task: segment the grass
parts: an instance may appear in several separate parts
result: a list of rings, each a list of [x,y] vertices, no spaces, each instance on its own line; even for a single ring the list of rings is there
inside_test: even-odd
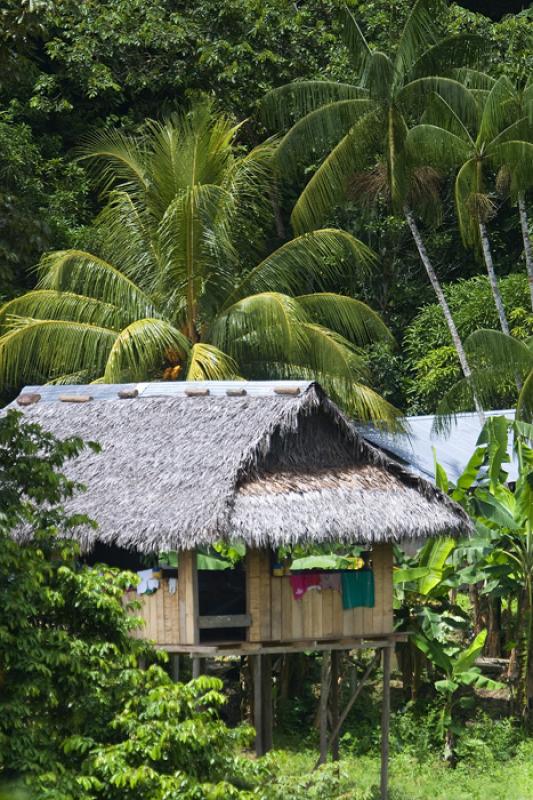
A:
[[[521,742],[512,758],[500,762],[497,752],[487,751],[475,759],[465,760],[455,769],[450,769],[435,755],[429,755],[424,762],[412,754],[403,753],[392,756],[390,764],[390,800],[485,800],[490,797],[496,800],[533,800],[533,740]],[[379,769],[379,757],[367,755],[346,755],[337,765],[329,764],[312,774],[317,755],[315,748],[299,752],[278,749],[265,758],[269,774],[274,778],[257,791],[258,797],[273,800],[289,799],[294,800],[373,800],[378,797]]]

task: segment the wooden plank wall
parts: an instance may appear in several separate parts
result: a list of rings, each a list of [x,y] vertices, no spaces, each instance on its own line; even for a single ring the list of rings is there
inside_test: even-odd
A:
[[[359,608],[343,610],[341,593],[335,590],[309,591],[299,600],[294,600],[289,576],[278,577],[272,576],[268,551],[250,551],[247,556],[247,574],[248,610],[253,621],[249,630],[249,641],[257,642],[274,641],[300,641],[308,639],[322,639],[372,636],[393,632],[392,590],[392,578],[393,553],[391,544],[375,545],[372,554],[375,588],[375,608]]]
[[[375,608],[357,608],[343,611],[341,593],[334,590],[308,591],[301,600],[294,600],[289,577],[273,577],[272,573],[269,550],[250,550],[246,557],[247,581],[247,610],[251,617],[248,640],[252,642],[285,642],[320,639],[348,638],[386,634],[393,632],[393,592],[392,577],[393,553],[391,544],[375,545],[372,554],[375,588]],[[127,599],[140,599],[143,607],[137,614],[146,620],[146,626],[132,633],[137,638],[143,637],[154,641],[160,645],[195,644],[199,643],[196,557],[191,553],[181,553],[180,558],[180,577],[176,594],[170,595],[166,578],[161,581],[160,589],[152,595],[144,595],[138,598],[135,592],[128,593]]]
[[[145,621],[144,626],[132,632],[133,638],[145,638],[161,645],[176,645],[180,643],[179,628],[178,593],[170,594],[168,580],[163,578],[160,583],[160,587],[154,594],[138,596],[135,591],[131,591],[126,594],[126,601],[139,600],[142,606],[140,610],[133,612],[133,615],[143,617]]]

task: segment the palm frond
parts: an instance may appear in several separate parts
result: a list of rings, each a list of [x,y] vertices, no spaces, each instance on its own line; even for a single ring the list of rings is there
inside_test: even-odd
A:
[[[479,223],[487,210],[484,206],[483,198],[486,198],[478,184],[479,172],[475,158],[471,158],[463,164],[456,177],[454,191],[457,218],[462,239],[466,247],[477,246],[479,242]]]
[[[124,325],[125,316],[122,309],[94,298],[71,293],[37,289],[9,301],[0,308],[0,326],[4,327],[9,324],[10,317],[22,317],[39,319],[62,320],[92,324],[116,330],[120,329]]]
[[[40,278],[38,287],[42,289],[71,292],[99,299],[122,310],[124,316],[130,319],[137,319],[146,316],[157,316],[157,312],[149,296],[118,269],[100,257],[87,252],[76,250],[55,251],[44,257],[39,266]]]
[[[91,324],[61,320],[37,320],[29,318],[12,318],[10,322],[10,330],[0,337],[0,383],[15,387],[24,382],[42,383],[54,376],[86,370],[95,377],[103,373],[107,357],[118,334],[112,330]]]
[[[167,351],[177,352],[181,360],[185,361],[190,347],[188,339],[179,331],[164,320],[145,318],[134,322],[119,333],[109,353],[105,367],[103,378],[105,383],[120,383],[135,380],[145,380],[146,376],[161,368]]]
[[[414,127],[408,132],[406,143],[410,161],[417,164],[434,166],[445,170],[458,165],[468,159],[471,150],[468,141],[449,131],[435,125],[422,124]]]
[[[361,118],[324,160],[302,192],[292,212],[291,221],[296,232],[301,233],[312,230],[320,226],[331,212],[332,208],[344,198],[351,175],[364,167],[369,151],[373,151],[378,140],[382,133],[378,125],[379,114],[371,113]]]
[[[397,102],[405,107],[413,113],[422,113],[430,97],[434,94],[440,95],[467,127],[475,127],[479,118],[479,106],[473,93],[458,81],[452,78],[439,76],[430,76],[412,80],[397,92]]]
[[[404,206],[409,190],[409,168],[405,144],[408,131],[404,116],[392,105],[388,112],[387,159],[391,203],[394,211],[399,212]]]
[[[117,130],[105,131],[88,134],[78,152],[78,159],[87,161],[90,170],[101,187],[103,192],[107,192],[114,188],[129,192],[137,196],[146,192],[149,186],[149,182],[146,171],[146,151],[142,143],[136,138]]]
[[[303,159],[307,159],[314,154],[322,157],[325,151],[337,143],[360,117],[369,111],[372,105],[371,100],[366,98],[354,100],[342,100],[327,104],[313,111],[306,115],[293,125],[281,141],[277,151],[276,160],[282,175],[294,175]]]
[[[371,50],[354,16],[349,9],[345,6],[340,13],[342,24],[341,31],[342,37],[348,49],[352,63],[357,73],[360,74],[364,72],[371,54]]]
[[[445,37],[424,51],[421,55],[413,64],[409,71],[409,80],[435,75],[442,75],[454,69],[461,68],[468,68],[478,64],[481,56],[487,51],[487,41],[478,35],[466,33]]]
[[[147,203],[156,218],[161,219],[172,201],[181,193],[201,184],[214,185],[221,185],[228,170],[234,159],[232,144],[240,126],[232,123],[226,116],[215,113],[212,104],[208,102],[202,102],[194,106],[189,114],[174,114],[172,118],[163,123],[150,123],[150,155],[149,166],[151,180]]]
[[[394,65],[388,55],[380,51],[374,51],[368,62],[364,73],[361,80],[364,86],[368,88],[369,96],[375,100],[387,103],[392,99],[393,92],[394,70]]]
[[[509,116],[512,111],[512,107],[516,108],[518,104],[516,91],[510,80],[505,76],[501,76],[492,87],[486,98],[477,139],[478,144],[489,142],[493,140],[501,131],[509,121]]]
[[[214,380],[234,380],[240,378],[238,365],[233,358],[212,345],[204,343],[195,343],[192,348],[189,355],[187,373],[186,379],[191,381]]]
[[[465,349],[475,363],[488,363],[500,370],[507,370],[512,374],[517,371],[528,371],[533,368],[533,354],[526,342],[522,341],[497,330],[485,329],[479,329],[471,334],[465,341]]]
[[[502,166],[508,168],[510,175],[510,193],[514,199],[519,192],[525,192],[533,186],[533,142],[523,141],[505,141],[491,144],[489,151],[490,160],[495,168]]]
[[[362,274],[367,273],[376,261],[375,255],[367,246],[345,231],[334,229],[321,229],[301,235],[281,246],[250,271],[236,289],[232,291],[222,307],[226,308],[247,294],[274,291],[291,295],[297,293],[303,285],[310,284],[325,287],[333,281],[356,271]]]
[[[363,88],[347,83],[323,80],[308,80],[304,81],[295,81],[270,91],[265,97],[262,103],[261,110],[262,119],[269,128],[284,129],[294,123],[295,119],[302,117],[325,105],[345,100],[354,100],[363,98],[369,94]]]
[[[353,344],[360,346],[378,341],[394,342],[392,335],[377,313],[364,303],[351,297],[330,293],[314,293],[296,297],[298,302],[314,322],[342,336]]]
[[[461,83],[467,88],[472,91],[489,92],[497,80],[485,72],[467,67],[460,67],[452,70],[452,75],[457,81]]]
[[[532,369],[525,380],[517,402],[516,415],[518,419],[532,423],[533,423],[533,369]]]
[[[423,124],[430,124],[444,129],[454,134],[464,141],[469,143],[473,150],[475,147],[475,143],[466,124],[444,98],[437,94],[433,94],[429,100],[421,120]]]
[[[218,315],[210,327],[206,337],[213,345],[234,358],[239,363],[250,360],[279,361],[290,361],[297,357],[301,350],[304,338],[301,324],[307,320],[304,311],[295,299],[279,292],[264,292],[246,297],[238,301]]]
[[[395,63],[395,73],[400,76],[407,75],[412,66],[428,48],[437,42],[439,38],[439,30],[438,26],[439,18],[444,12],[446,8],[446,0],[416,0],[409,14],[403,29],[398,45]]]

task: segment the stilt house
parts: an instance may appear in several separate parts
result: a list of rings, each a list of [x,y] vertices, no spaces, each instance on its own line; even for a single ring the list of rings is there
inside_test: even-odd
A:
[[[360,437],[355,428],[315,382],[160,383],[26,388],[16,401],[27,417],[61,437],[75,435],[101,443],[102,453],[86,451],[67,467],[69,476],[84,483],[88,490],[74,499],[69,510],[83,512],[97,521],[100,528],[79,534],[86,546],[95,548],[102,561],[111,553],[152,555],[156,562],[161,553],[178,552],[175,564],[160,567],[152,593],[141,595],[146,628],[140,633],[171,653],[187,653],[198,659],[227,653],[253,656],[259,710],[264,709],[261,676],[272,653],[315,650],[337,651],[363,647],[384,648],[387,655],[394,643],[393,604],[393,542],[466,533],[471,526],[464,511],[434,486],[413,474]],[[291,571],[290,548],[317,545],[350,550],[358,546],[363,568],[355,578],[355,571]],[[198,570],[197,554],[221,542],[245,545],[245,556],[234,569],[219,571]],[[269,746],[269,726],[256,717],[260,752]],[[345,602],[358,581],[372,591]]]

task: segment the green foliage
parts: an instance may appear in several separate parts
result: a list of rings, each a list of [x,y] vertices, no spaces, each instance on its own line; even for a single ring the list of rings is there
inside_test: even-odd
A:
[[[82,168],[64,159],[59,138],[49,134],[36,139],[29,124],[16,122],[16,113],[0,112],[0,299],[31,285],[33,278],[30,273],[43,251],[52,246],[66,246],[73,242],[76,230],[86,220],[88,183]]]
[[[459,365],[453,350],[449,333],[440,307],[436,303],[426,306],[420,311],[406,331],[404,345],[408,365],[414,377],[409,380],[407,389],[411,413],[427,413],[435,409],[443,395],[460,376]],[[474,278],[448,285],[445,291],[456,325],[463,340],[479,328],[499,328],[498,319],[487,279],[479,276]],[[501,292],[508,315],[512,333],[521,337],[532,334],[531,316],[528,312],[529,302],[527,277],[514,274],[500,279]],[[502,393],[500,403],[512,403],[513,388],[510,384],[508,394]]]
[[[0,420],[0,780],[19,778],[20,797],[25,797],[21,781],[29,784],[31,800],[141,800],[147,797],[162,800],[175,796],[197,800],[249,797],[244,787],[253,776],[252,764],[235,755],[250,739],[249,728],[227,729],[216,713],[224,701],[221,681],[205,677],[187,685],[173,683],[162,667],[166,659],[145,642],[129,635],[140,622],[133,614],[137,604],[124,605],[124,591],[137,577],[99,564],[91,569],[80,564],[78,548],[67,538],[72,526],[91,526],[86,517],[66,515],[63,504],[80,486],[67,479],[60,470],[85,447],[79,438],[61,441],[11,411]],[[145,671],[137,666],[141,657],[151,665]]]
[[[358,417],[393,424],[397,412],[367,385],[369,374],[362,348],[372,341],[392,341],[382,320],[361,301],[328,291],[330,285],[349,271],[368,272],[375,259],[370,250],[348,233],[335,229],[316,230],[289,241],[251,267],[240,249],[239,232],[268,212],[269,168],[273,150],[269,142],[242,156],[234,142],[238,128],[204,103],[195,106],[189,115],[175,116],[163,124],[149,123],[145,137],[133,138],[116,131],[90,138],[84,154],[98,177],[108,201],[100,217],[101,253],[74,250],[51,253],[42,262],[39,289],[7,303],[0,312],[4,333],[0,340],[0,371],[5,382],[13,386],[25,381],[89,382],[96,379],[114,383],[161,376],[165,368],[189,380],[313,376]]]

